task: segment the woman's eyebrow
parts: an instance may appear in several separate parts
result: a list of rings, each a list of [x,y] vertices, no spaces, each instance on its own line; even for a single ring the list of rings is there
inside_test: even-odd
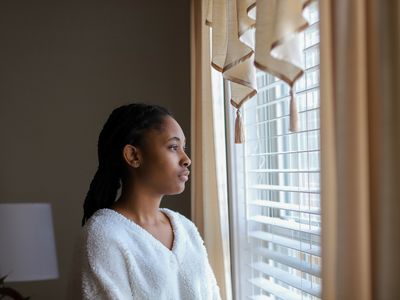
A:
[[[173,137],[169,139],[168,140],[168,141],[172,140],[176,140],[180,142],[182,140],[178,137]],[[184,140],[184,145],[186,142],[186,140]]]

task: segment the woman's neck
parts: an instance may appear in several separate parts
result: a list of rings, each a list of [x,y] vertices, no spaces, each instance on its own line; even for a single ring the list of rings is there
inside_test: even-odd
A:
[[[134,220],[136,222],[140,224],[145,224],[152,225],[160,222],[160,220],[163,220],[163,216],[160,210],[160,204],[162,199],[162,195],[157,195],[148,191],[143,188],[135,187],[136,188],[127,189],[123,190],[119,198],[110,208],[119,212]]]

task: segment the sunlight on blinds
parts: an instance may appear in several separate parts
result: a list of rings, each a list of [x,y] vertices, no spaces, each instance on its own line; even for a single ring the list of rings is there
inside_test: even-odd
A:
[[[257,85],[259,92],[256,97],[245,104],[243,113],[246,138],[243,150],[243,161],[244,192],[246,207],[246,234],[249,247],[246,277],[242,279],[241,285],[247,285],[244,289],[249,299],[319,299],[321,295],[321,262],[320,239],[321,226],[320,207],[320,156],[319,137],[320,133],[319,110],[319,25],[318,3],[314,2],[305,12],[305,16],[311,25],[305,32],[301,33],[302,46],[304,50],[305,73],[295,86],[299,116],[299,131],[294,133],[289,131],[289,87],[282,81],[263,72],[257,73]]]

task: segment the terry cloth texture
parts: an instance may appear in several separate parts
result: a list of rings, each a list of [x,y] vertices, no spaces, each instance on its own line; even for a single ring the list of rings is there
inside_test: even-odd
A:
[[[169,249],[141,226],[112,209],[104,208],[95,212],[82,229],[79,244],[80,257],[78,280],[80,287],[81,299],[112,300],[128,300],[132,299],[149,300],[176,300],[180,299],[187,300],[203,299],[208,300],[221,300],[220,291],[208,259],[206,248],[195,224],[183,215],[167,208],[159,208],[170,220],[174,235],[172,250]]]

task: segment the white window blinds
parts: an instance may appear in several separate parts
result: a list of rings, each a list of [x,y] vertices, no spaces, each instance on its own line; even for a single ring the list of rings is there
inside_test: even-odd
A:
[[[319,87],[319,54],[318,3],[314,2],[304,14],[311,25],[305,32],[301,33],[304,52],[305,73],[295,86],[299,116],[299,131],[294,133],[289,131],[289,88],[284,82],[263,72],[257,74],[258,95],[244,105],[243,115],[246,141],[243,145],[231,145],[236,176],[231,179],[235,186],[234,197],[236,203],[232,207],[232,215],[234,226],[235,286],[237,299],[319,299],[321,295],[321,264],[320,235],[321,229],[320,206]]]

